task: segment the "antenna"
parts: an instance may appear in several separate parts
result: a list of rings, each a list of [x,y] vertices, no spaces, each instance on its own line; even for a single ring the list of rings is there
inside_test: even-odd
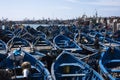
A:
[[[98,13],[96,9],[95,10],[95,17],[97,18],[98,17]]]

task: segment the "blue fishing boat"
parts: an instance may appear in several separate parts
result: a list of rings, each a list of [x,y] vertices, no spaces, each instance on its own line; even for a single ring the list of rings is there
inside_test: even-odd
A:
[[[44,56],[46,55],[42,53],[41,53],[36,50],[33,49],[33,45],[28,41],[25,39],[19,37],[15,37],[13,38],[9,41],[8,41],[7,45],[8,47],[8,51],[13,51],[13,50],[18,48],[21,47],[22,47],[23,50],[30,53],[31,55],[37,59],[39,59],[43,57]]]
[[[18,28],[13,31],[13,32],[15,36],[16,36],[20,35],[21,29],[22,28]]]
[[[9,40],[7,44],[8,48],[8,51],[11,51],[19,47],[21,47],[27,52],[31,52],[32,50],[32,44],[28,41],[22,38],[18,37],[13,37],[13,38]]]
[[[14,30],[14,32],[15,36],[19,36],[18,37],[28,32],[28,30],[22,26],[20,27],[22,28],[18,28]]]
[[[6,57],[8,48],[7,47],[6,43],[4,41],[0,40],[0,62]]]
[[[60,34],[58,35],[53,39],[53,43],[54,43],[57,49],[70,51],[74,52],[81,51],[83,49],[77,45],[74,41],[64,35]]]
[[[105,37],[104,38],[104,34],[102,34],[102,32],[97,31],[93,31],[91,32],[87,35],[90,35],[88,36],[94,39],[97,37],[99,40],[100,41],[104,41]]]
[[[80,33],[80,32],[76,34],[75,33],[74,41],[78,42],[76,43],[89,44],[93,44],[94,42],[94,41],[90,36],[85,33]],[[82,40],[83,39],[85,40]]]
[[[119,41],[115,41],[114,39],[109,38],[105,38],[104,42],[102,43],[106,46],[119,46],[120,44],[120,42]]]
[[[90,51],[94,52],[98,52],[104,48],[105,47],[104,44],[100,44],[99,40],[97,39],[99,38],[92,39],[94,38],[92,38],[88,35],[85,33],[77,33],[74,38],[74,40],[77,44],[78,42],[78,46],[79,45],[83,48]]]
[[[106,79],[107,80],[120,80],[120,47],[110,47],[108,48],[107,49],[107,50],[101,54],[101,59],[99,61],[100,70],[100,74],[104,76]]]
[[[51,72],[53,79],[54,80],[105,80],[100,76],[102,75],[100,75],[94,70],[84,62],[80,60],[79,60],[72,55],[71,53],[65,51],[63,52],[57,57],[55,62],[53,63],[51,68]]]
[[[11,39],[14,37],[14,33],[12,31],[8,30],[3,30],[0,32],[0,36],[1,40],[2,40],[6,43]]]
[[[43,37],[38,37],[33,41],[32,45],[33,43],[33,47],[35,51],[48,51],[52,50],[53,46],[51,42],[45,38]]]
[[[25,39],[31,43],[32,43],[35,37],[30,33],[28,32],[24,33],[26,34],[21,35],[21,38]]]
[[[91,30],[88,35],[92,38],[94,38],[96,36],[97,32],[93,30]]]
[[[0,40],[0,54],[6,54],[7,52],[7,48],[8,50],[6,43],[4,41]]]
[[[42,37],[46,38],[46,34],[44,32],[35,30],[33,27],[28,26],[25,28],[27,31],[28,32],[34,36],[36,37],[40,36],[38,37]],[[42,29],[43,29],[43,28],[42,27]]]
[[[36,31],[36,33],[32,34],[36,37],[41,37],[46,38],[46,34],[40,31]]]
[[[0,80],[51,80],[51,76],[49,72],[45,67],[41,61],[39,61],[32,56],[28,53],[22,50],[22,48],[17,48],[19,49],[16,49],[13,51],[7,54],[9,55],[1,62],[0,63]]]

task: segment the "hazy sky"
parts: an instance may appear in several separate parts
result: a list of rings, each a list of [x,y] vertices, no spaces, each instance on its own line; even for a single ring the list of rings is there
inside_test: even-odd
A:
[[[65,19],[75,18],[80,16],[81,17],[84,13],[89,16],[93,16],[97,10],[98,14],[98,16],[120,16],[120,0],[0,0],[0,19],[2,19],[2,17],[7,18],[10,20],[22,20],[26,18],[24,17],[31,19],[35,18],[36,19],[48,18],[52,18]]]

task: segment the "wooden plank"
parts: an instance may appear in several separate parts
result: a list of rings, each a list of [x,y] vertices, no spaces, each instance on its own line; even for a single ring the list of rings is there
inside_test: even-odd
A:
[[[81,74],[83,73],[79,74],[61,74],[61,77],[69,77],[80,76],[85,76],[87,74]]]

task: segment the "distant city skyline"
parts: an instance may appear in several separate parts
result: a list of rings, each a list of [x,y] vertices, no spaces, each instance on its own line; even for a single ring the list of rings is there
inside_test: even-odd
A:
[[[31,20],[34,19],[36,20],[45,18],[46,19],[50,18],[51,19],[57,19],[55,18],[62,19],[70,19],[78,17],[80,17],[84,14],[85,14],[90,17],[91,15],[91,17],[96,14],[96,10],[98,14],[98,17],[103,17],[116,16],[120,16],[120,1],[118,0],[0,0],[0,20],[7,18],[9,19],[7,20],[22,20],[26,18]]]

